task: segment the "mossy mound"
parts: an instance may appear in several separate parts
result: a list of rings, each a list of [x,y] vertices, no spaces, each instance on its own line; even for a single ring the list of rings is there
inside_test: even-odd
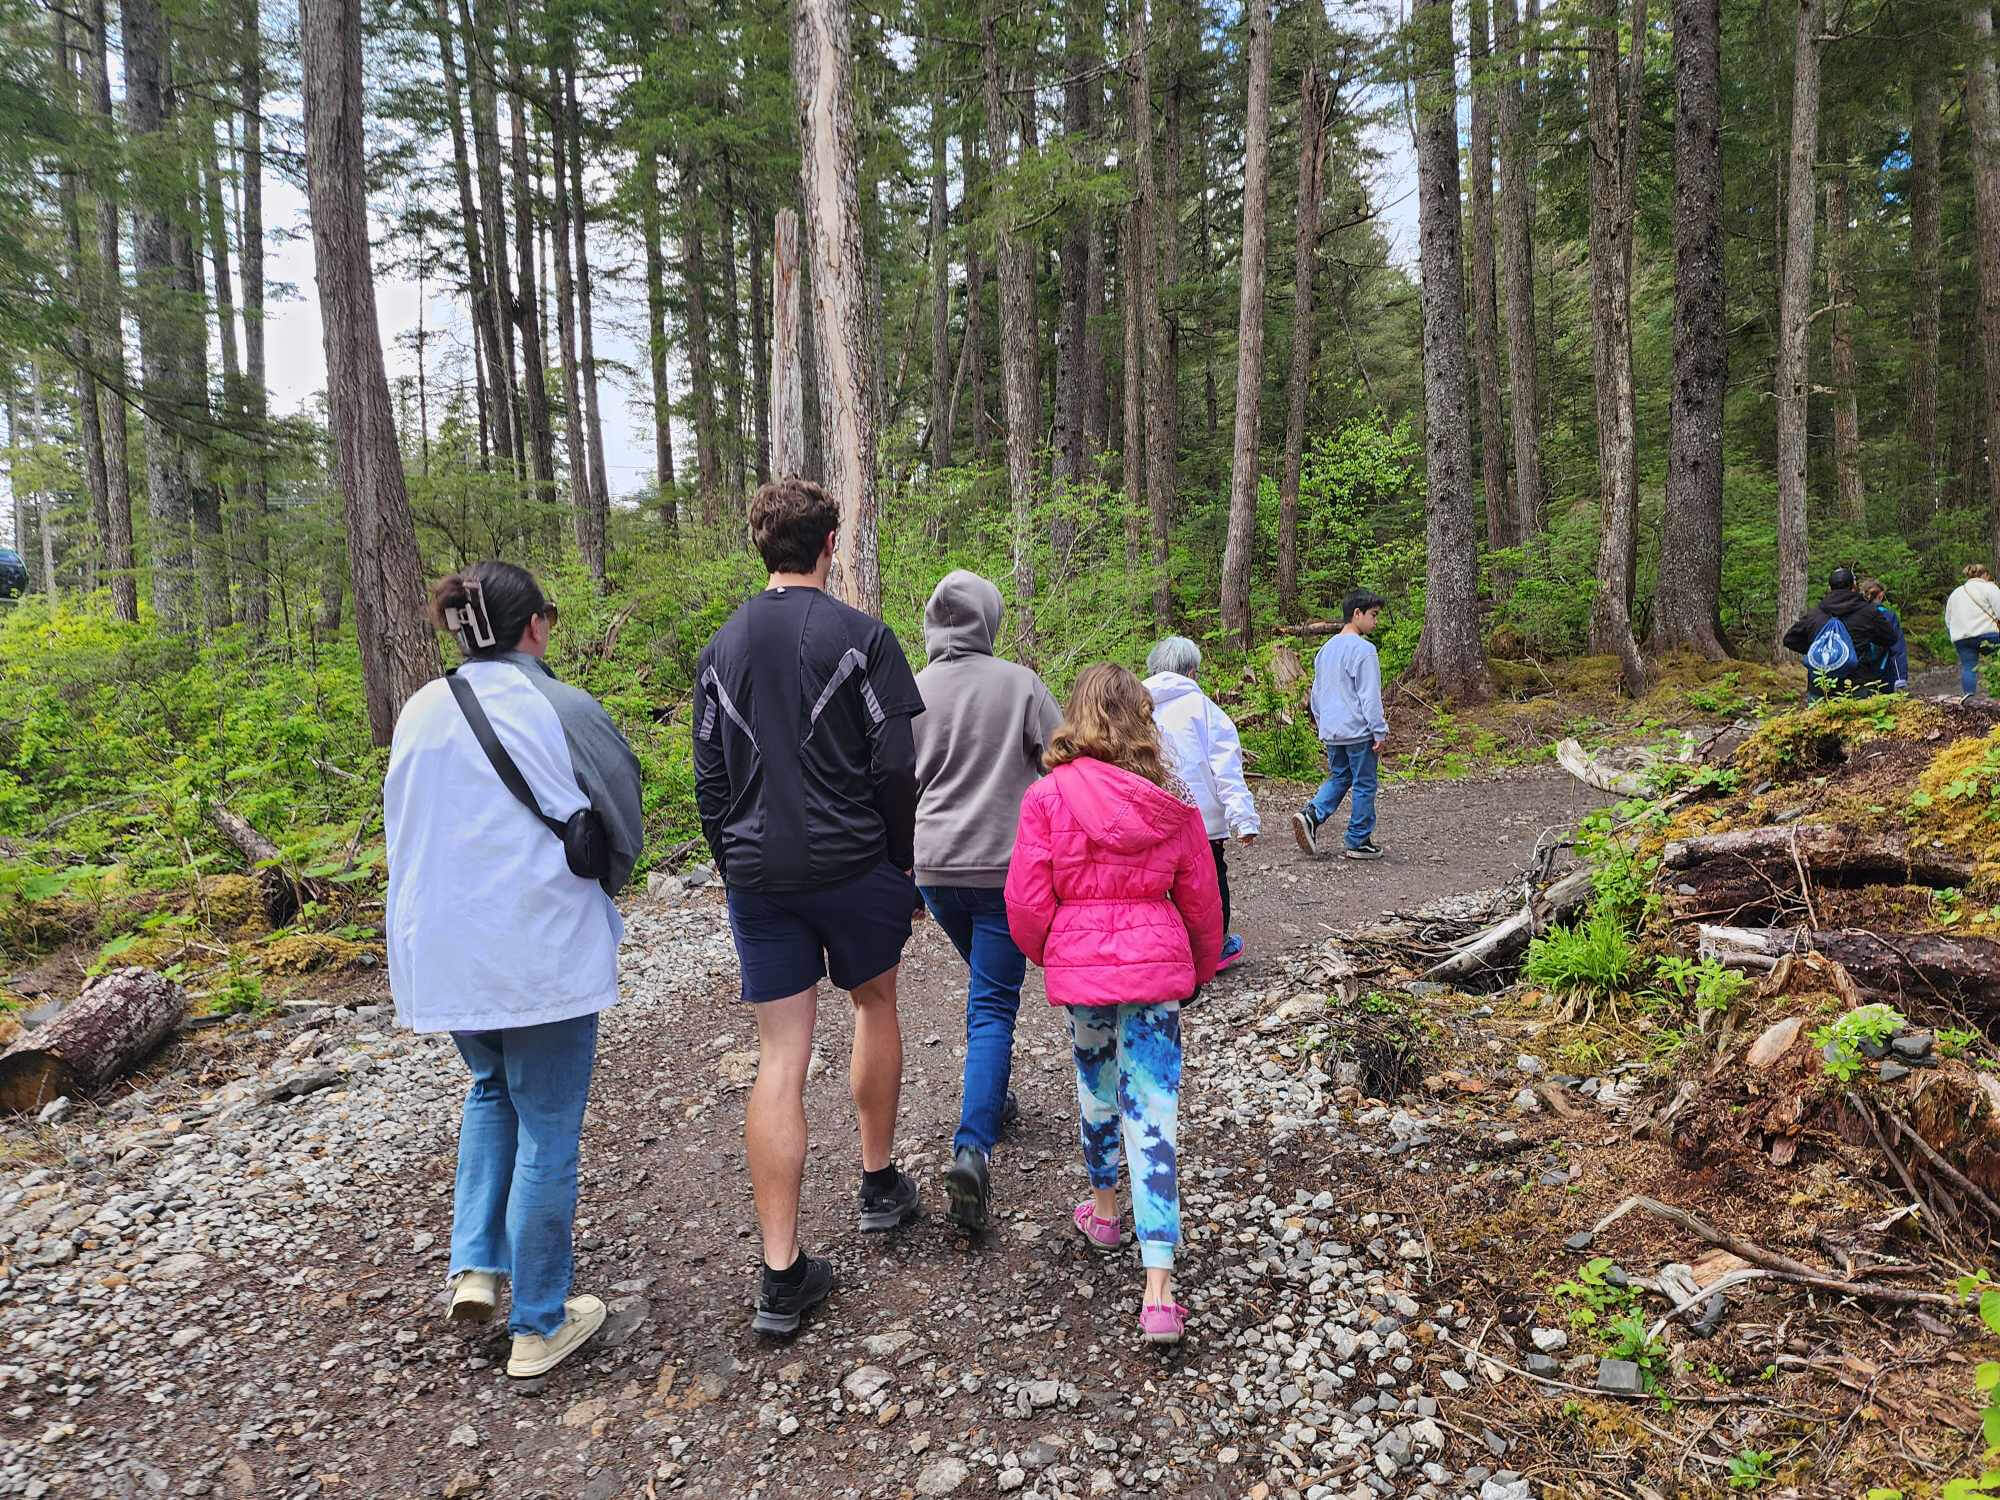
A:
[[[2000,727],[1981,738],[1959,738],[1938,752],[1918,778],[1911,799],[1912,824],[1917,832],[1976,855],[1981,884],[2000,887]]]
[[[263,971],[273,975],[299,975],[360,967],[379,958],[379,950],[376,946],[321,933],[296,933],[272,941],[261,950]]]
[[[235,935],[256,935],[269,930],[262,892],[255,878],[240,874],[202,876],[194,910],[208,922],[217,933]]]

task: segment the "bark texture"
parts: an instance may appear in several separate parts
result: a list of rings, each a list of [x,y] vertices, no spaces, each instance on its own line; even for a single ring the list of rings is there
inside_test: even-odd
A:
[[[1974,0],[1968,11],[1972,47],[1966,78],[1966,117],[1971,128],[1979,292],[1979,330],[1985,380],[1982,420],[1986,452],[1986,500],[1992,553],[2000,554],[2000,63],[1996,63],[1993,9],[1985,0]]]
[[[106,170],[97,186],[98,299],[94,310],[98,367],[107,380],[101,412],[107,475],[106,560],[114,617],[129,622],[137,620],[137,583],[135,574],[125,384],[127,377],[123,328],[123,295],[116,174]],[[92,0],[90,11],[92,37],[88,57],[90,101],[100,127],[108,132],[116,130],[108,68],[108,20],[105,0]],[[249,235],[252,163],[261,161],[251,123],[246,121],[245,154],[245,235]],[[246,248],[246,319],[249,312],[249,262]],[[258,306],[261,311],[261,244],[258,253]]]
[[[1912,100],[1910,206],[1910,257],[1912,284],[1910,391],[1910,435],[1924,479],[1922,504],[1903,515],[1906,523],[1915,524],[1927,519],[1936,506],[1940,458],[1938,440],[1938,374],[1941,297],[1941,248],[1942,230],[1940,180],[1941,94],[1934,58],[1920,53],[1913,69]]]
[[[1286,436],[1279,490],[1278,581],[1281,620],[1291,623],[1298,613],[1298,506],[1307,410],[1315,340],[1314,293],[1320,215],[1323,200],[1330,105],[1324,68],[1316,54],[1308,57],[1302,76],[1299,116],[1300,150],[1297,200],[1291,354],[1287,382]],[[1308,19],[1309,36],[1318,39],[1317,12]]]
[[[666,267],[662,231],[657,152],[650,142],[640,152],[637,171],[647,281],[648,349],[653,396],[652,409],[656,483],[661,499],[662,520],[671,528],[679,522],[675,494],[675,466],[672,432],[672,398],[670,382],[667,319]]]
[[[1501,251],[1505,286],[1509,378],[1513,400],[1512,427],[1515,480],[1511,541],[1521,543],[1541,532],[1543,503],[1533,249],[1533,149],[1537,116],[1529,106],[1537,58],[1531,46],[1526,59],[1518,46],[1516,0],[1496,0],[1496,50],[1504,73],[1497,86],[1501,189],[1500,215]]]
[[[1511,545],[1517,530],[1512,518],[1506,479],[1505,435],[1502,414],[1501,379],[1495,263],[1493,69],[1490,55],[1487,0],[1470,0],[1471,91],[1468,147],[1469,195],[1472,227],[1471,284],[1482,472],[1489,546],[1496,551]]]
[[[786,208],[775,216],[773,244],[773,349],[771,391],[772,473],[779,478],[805,475],[806,460],[806,428],[803,381],[800,221],[796,213]]]
[[[1168,331],[1161,303],[1161,277],[1169,252],[1160,244],[1166,216],[1161,209],[1154,173],[1151,108],[1151,78],[1146,10],[1148,0],[1131,0],[1128,66],[1132,70],[1130,102],[1140,238],[1130,251],[1138,267],[1138,290],[1147,387],[1143,402],[1146,425],[1147,496],[1155,575],[1153,610],[1155,628],[1163,633],[1170,623],[1171,595],[1168,569],[1174,477],[1173,386],[1175,377]]]
[[[1675,158],[1674,220],[1675,298],[1669,458],[1666,475],[1660,579],[1654,602],[1653,650],[1690,651],[1714,661],[1727,655],[1720,628],[1723,498],[1723,404],[1728,380],[1722,201],[1720,0],[1674,0]]]
[[[830,588],[852,606],[879,617],[881,609],[875,462],[877,437],[870,389],[869,320],[861,231],[850,15],[846,0],[800,0],[795,9],[793,63],[800,122],[802,192],[806,206],[807,250],[810,258],[821,427],[828,486],[840,505],[842,518]]]
[[[1246,9],[1248,68],[1236,399],[1230,502],[1221,584],[1221,616],[1224,629],[1236,637],[1246,652],[1252,644],[1251,571],[1259,481],[1259,447],[1263,358],[1265,255],[1265,224],[1268,194],[1269,93],[1272,49],[1271,19],[1267,0],[1251,0]]]
[[[1849,178],[1843,161],[1830,172],[1826,188],[1826,278],[1830,325],[1829,349],[1834,413],[1834,450],[1839,509],[1843,521],[1851,527],[1865,526],[1866,515],[1852,317],[1854,292],[1848,268]]]
[[[1814,165],[1818,142],[1820,67],[1825,0],[1796,0],[1796,45],[1780,295],[1776,385],[1778,516],[1778,592],[1775,629],[1780,636],[1804,610],[1807,594],[1807,423],[1814,230],[1817,221]]]
[[[1492,690],[1480,633],[1469,433],[1466,421],[1467,352],[1462,277],[1459,165],[1450,0],[1417,0],[1411,17],[1419,71],[1417,97],[1419,225],[1425,407],[1427,588],[1424,622],[1412,671],[1435,682],[1445,698],[1458,704],[1486,701]]]
[[[404,701],[441,670],[435,636],[423,618],[425,592],[386,381],[370,260],[362,127],[361,29],[358,0],[314,0],[303,11],[302,46],[307,173],[336,473],[345,503],[348,563],[371,729],[376,745],[387,745]]]
[[[188,1012],[188,997],[180,986],[148,970],[130,966],[93,979],[53,1020],[22,1036],[0,1058],[0,1110],[29,1113],[62,1096],[77,1098],[109,1082],[145,1059],[170,1034]]]

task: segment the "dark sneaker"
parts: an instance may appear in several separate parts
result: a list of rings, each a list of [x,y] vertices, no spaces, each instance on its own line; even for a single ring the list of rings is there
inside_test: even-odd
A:
[[[864,1232],[888,1232],[902,1227],[917,1217],[919,1209],[919,1193],[917,1183],[898,1168],[895,1184],[889,1189],[877,1192],[864,1188],[861,1193],[859,1227]]]
[[[980,1231],[986,1223],[990,1198],[990,1183],[987,1157],[975,1148],[963,1147],[956,1152],[953,1163],[946,1173],[946,1188],[949,1198],[948,1214],[953,1224],[970,1233]]]
[[[1378,860],[1384,857],[1384,852],[1371,838],[1358,845],[1348,847],[1344,856],[1350,860],[1367,861]]]
[[[1302,851],[1310,855],[1317,855],[1317,824],[1309,810],[1301,810],[1293,815],[1291,825],[1295,840]]]
[[[763,1274],[753,1322],[753,1331],[772,1337],[787,1338],[798,1332],[803,1316],[825,1301],[836,1281],[831,1260],[806,1258],[804,1276],[792,1285],[777,1282],[767,1273]]]
[[[1021,1113],[1020,1103],[1015,1092],[1010,1089],[1006,1092],[1000,1119],[1000,1132],[1005,1133],[1019,1120]]]

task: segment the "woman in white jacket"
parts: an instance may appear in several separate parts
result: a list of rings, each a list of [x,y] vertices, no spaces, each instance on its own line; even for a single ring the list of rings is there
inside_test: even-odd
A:
[[[1980,659],[1984,655],[2000,651],[2000,586],[1993,582],[1991,572],[1983,564],[1973,563],[1964,568],[1965,581],[1947,598],[1945,620],[1960,666],[1962,692],[1969,698],[1978,692]]]
[[[1227,932],[1231,907],[1225,855],[1228,838],[1235,837],[1246,846],[1253,845],[1260,831],[1259,816],[1245,779],[1238,730],[1229,716],[1204,693],[1195,680],[1202,659],[1198,645],[1183,636],[1169,636],[1156,643],[1148,653],[1146,687],[1153,698],[1155,719],[1163,745],[1202,813],[1213,853],[1222,902],[1225,937],[1220,968],[1228,968],[1241,959],[1244,946],[1240,936]]]
[[[452,675],[419,688],[398,716],[383,794],[388,865],[387,953],[398,1019],[416,1031],[449,1031],[472,1076],[459,1137],[449,1280],[451,1319],[485,1321],[495,1312],[500,1278],[511,1279],[509,1375],[544,1374],[583,1345],[605,1321],[605,1305],[595,1296],[570,1296],[580,1130],[595,1056],[598,1013],[615,1003],[622,922],[612,898],[629,877],[643,841],[639,773],[631,748],[594,698],[557,680],[542,661],[557,613],[529,572],[508,564],[485,561],[442,580],[432,591],[431,619],[456,637],[467,660]]]

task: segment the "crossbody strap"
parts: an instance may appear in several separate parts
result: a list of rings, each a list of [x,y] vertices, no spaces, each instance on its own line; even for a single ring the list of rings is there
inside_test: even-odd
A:
[[[565,826],[545,814],[515,763],[499,740],[484,709],[469,682],[452,672],[446,680],[479,744],[504,785],[515,798],[528,809],[560,840],[565,838]]]

